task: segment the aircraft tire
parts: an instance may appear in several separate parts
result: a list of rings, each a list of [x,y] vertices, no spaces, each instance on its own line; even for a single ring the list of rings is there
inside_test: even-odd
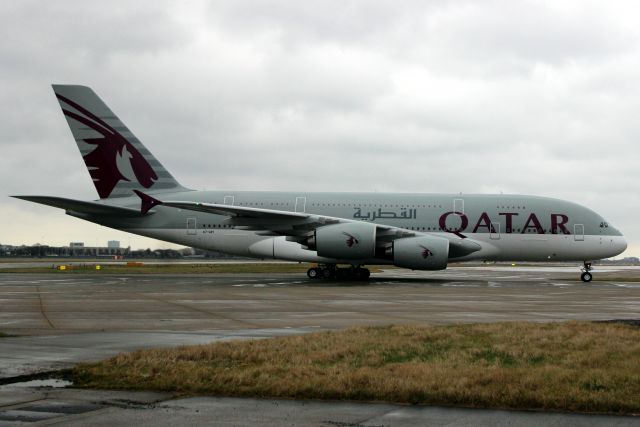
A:
[[[311,268],[307,270],[307,276],[312,279],[317,279],[320,275],[320,271],[316,268]]]
[[[335,272],[335,278],[340,279],[348,279],[349,277],[349,272],[347,269],[341,268],[337,268]]]
[[[335,273],[334,270],[327,268],[322,270],[322,277],[323,277],[327,279],[335,277]]]
[[[586,283],[591,282],[592,280],[592,274],[589,272],[583,272],[581,275],[581,280]]]
[[[370,272],[368,269],[364,268],[358,268],[354,271],[353,278],[356,280],[368,280],[369,276],[370,276]]]

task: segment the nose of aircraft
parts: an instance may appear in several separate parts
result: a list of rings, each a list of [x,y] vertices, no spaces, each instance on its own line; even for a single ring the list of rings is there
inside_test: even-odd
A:
[[[619,237],[621,237],[620,248],[621,253],[625,251],[627,248],[627,242],[623,235]]]
[[[620,235],[621,236],[615,236],[612,240],[612,248],[615,252],[614,256],[618,255],[624,252],[627,248],[627,242],[624,236]]]

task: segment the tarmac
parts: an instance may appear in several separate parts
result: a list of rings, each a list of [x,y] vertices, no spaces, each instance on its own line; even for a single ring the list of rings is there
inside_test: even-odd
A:
[[[325,425],[329,426],[428,425],[603,425],[639,425],[640,418],[632,417],[404,406],[373,403],[319,402],[201,397],[177,400],[166,394],[76,390],[72,388],[40,387],[41,383],[26,383],[18,377],[70,367],[79,362],[98,360],[123,352],[144,348],[163,347],[237,339],[254,339],[343,328],[355,325],[422,324],[446,324],[468,322],[640,319],[640,268],[609,267],[594,270],[594,283],[580,283],[578,267],[454,267],[441,272],[417,272],[392,269],[374,273],[368,283],[309,280],[302,274],[240,274],[184,275],[20,274],[0,273],[0,332],[17,336],[0,338],[0,391],[0,426],[22,423],[80,425],[138,424],[143,425],[206,424],[217,425]]]

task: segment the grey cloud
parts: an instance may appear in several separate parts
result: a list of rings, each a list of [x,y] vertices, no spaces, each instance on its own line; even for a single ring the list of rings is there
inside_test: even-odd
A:
[[[397,2],[389,2],[376,0],[366,1],[350,1],[346,2],[337,0],[323,1],[291,2],[279,0],[268,0],[259,2],[243,1],[220,1],[211,3],[208,11],[212,22],[229,33],[240,38],[252,38],[256,34],[267,33],[276,38],[279,43],[291,49],[304,48],[307,44],[320,45],[329,43],[346,44],[360,44],[375,41],[379,35],[387,33],[391,30],[406,24],[406,20],[422,15],[423,11],[431,8],[428,2],[413,1]]]
[[[128,52],[149,53],[177,45],[188,39],[191,32],[172,17],[175,6],[169,1],[145,2],[130,2],[119,0],[99,4],[77,0],[72,1],[48,2],[26,0],[18,2],[4,2],[0,8],[4,18],[1,33],[5,42],[2,49],[3,55],[20,64],[21,60],[28,65],[32,61],[51,61],[59,65],[66,62],[74,63],[90,61],[102,62],[117,52]],[[37,59],[35,54],[46,55]]]
[[[566,7],[568,3],[540,2],[467,2],[437,15],[428,26],[428,34],[433,37],[439,36],[442,45],[447,49],[467,55],[466,59],[492,62],[496,60],[518,60],[536,63],[563,63],[567,61],[583,59],[587,60],[613,56],[627,50],[630,44],[637,41],[637,35],[620,27],[606,12],[612,6],[608,4],[579,3],[582,7]]]
[[[640,229],[635,220],[639,174],[637,164],[640,53],[635,3],[418,1],[391,2],[373,1],[286,2],[278,1],[152,2],[23,2],[0,4],[0,88],[4,101],[0,108],[0,180],[5,194],[30,193],[92,198],[97,196],[50,89],[51,82],[88,84],[92,86],[181,183],[194,188],[320,191],[511,192],[555,196],[586,204],[618,225],[631,241],[631,254],[640,255]],[[118,237],[137,246],[156,245],[142,238],[131,238],[68,218],[60,212],[5,198],[0,204],[0,242],[35,242],[44,238],[60,244],[87,236]]]

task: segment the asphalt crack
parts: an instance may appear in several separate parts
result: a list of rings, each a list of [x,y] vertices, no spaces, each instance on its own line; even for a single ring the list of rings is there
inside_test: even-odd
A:
[[[54,325],[46,313],[45,309],[44,304],[39,286],[36,286],[37,292],[38,292],[39,308],[42,315],[50,327],[52,329],[56,329]]]

